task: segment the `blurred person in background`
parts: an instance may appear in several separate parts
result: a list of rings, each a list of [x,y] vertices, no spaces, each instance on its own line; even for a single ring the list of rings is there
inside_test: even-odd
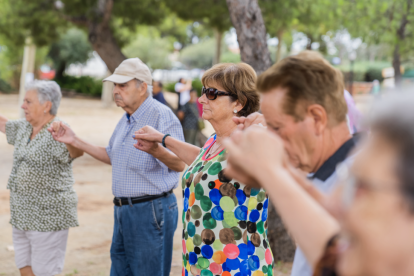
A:
[[[138,58],[131,58],[123,61],[116,69],[114,74],[103,80],[114,83],[114,97],[116,105],[126,110],[116,127],[107,147],[103,147],[91,144],[78,137],[69,127],[63,125],[58,131],[50,129],[55,139],[77,148],[81,149],[96,159],[112,166],[112,191],[114,195],[114,227],[110,254],[112,259],[110,276],[128,275],[141,276],[153,275],[158,276],[170,276],[173,248],[173,238],[178,222],[178,213],[177,200],[172,190],[178,185],[179,172],[185,169],[185,165],[177,156],[158,144],[148,143],[141,141],[135,144],[133,137],[134,132],[146,125],[150,125],[160,131],[168,133],[178,141],[183,141],[183,131],[178,119],[169,108],[155,100],[151,97],[152,89],[152,77],[149,68]]]
[[[56,116],[62,96],[59,85],[53,81],[35,81],[27,85],[22,109],[24,109],[25,119],[9,120],[0,114],[0,131],[6,134],[7,142],[14,146],[13,166],[7,187],[10,191],[10,206],[11,218],[10,222],[13,228],[13,242],[16,265],[22,276],[44,275],[49,276],[60,274],[63,269],[65,257],[69,228],[78,226],[77,209],[78,199],[73,187],[75,181],[73,176],[72,163],[75,158],[80,156],[84,153],[71,146],[55,141],[47,129],[53,122],[59,124],[63,122]]]
[[[190,100],[185,104],[181,107],[177,114],[182,123],[184,134],[185,142],[196,146],[196,140],[199,129],[199,112],[197,102],[197,92],[195,89],[191,89],[190,94]]]
[[[261,127],[252,127],[243,132],[236,133],[225,144],[229,152],[228,169],[226,173],[230,176],[242,176],[266,189],[286,226],[302,250],[314,270],[314,276],[383,276],[394,275],[405,276],[414,275],[414,182],[413,168],[414,164],[414,122],[413,95],[400,95],[388,98],[377,105],[369,119],[370,134],[360,145],[352,166],[344,165],[338,168],[340,184],[329,197],[316,197],[308,192],[308,187],[312,185],[293,170],[286,161],[283,139]]]
[[[362,131],[361,125],[362,121],[362,115],[360,111],[358,110],[353,97],[352,96],[347,90],[344,90],[344,95],[347,105],[348,110],[347,115],[348,126],[352,135],[356,134]]]
[[[163,92],[163,85],[161,81],[153,81],[153,89],[152,94],[154,99],[155,99],[161,103],[167,105],[168,105],[164,97]]]
[[[178,100],[178,109],[179,109],[187,103],[190,99],[190,91],[192,87],[192,85],[191,80],[185,80],[184,78],[180,78],[178,82],[175,85],[175,93],[176,91],[179,97]]]
[[[202,78],[203,90],[199,100],[203,105],[203,118],[211,123],[215,132],[202,148],[197,147],[168,136],[168,133],[161,133],[148,125],[135,134],[136,138],[162,144],[174,153],[189,166],[183,175],[181,185],[183,192],[183,213],[182,220],[184,227],[182,234],[183,252],[182,250],[183,266],[182,275],[271,275],[273,270],[274,262],[267,235],[267,219],[269,202],[266,193],[263,189],[251,189],[239,181],[238,177],[229,178],[223,173],[227,165],[225,150],[222,144],[224,139],[229,137],[237,127],[236,123],[232,120],[233,116],[248,116],[259,109],[259,95],[255,88],[256,73],[250,65],[243,63],[234,64],[226,63],[214,65],[211,69],[206,71]]]

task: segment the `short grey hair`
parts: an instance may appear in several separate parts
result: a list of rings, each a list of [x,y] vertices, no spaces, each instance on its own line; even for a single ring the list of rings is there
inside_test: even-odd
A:
[[[49,101],[53,104],[50,110],[50,114],[52,115],[56,115],[62,96],[61,90],[59,85],[54,81],[38,80],[34,80],[26,85],[25,90],[26,88],[26,91],[32,90],[36,90],[39,101],[42,105],[44,102]]]
[[[152,95],[153,87],[152,85],[148,85],[147,83],[147,95],[150,96]],[[138,87],[140,87],[143,82],[143,81],[136,79],[137,84],[135,85]]]

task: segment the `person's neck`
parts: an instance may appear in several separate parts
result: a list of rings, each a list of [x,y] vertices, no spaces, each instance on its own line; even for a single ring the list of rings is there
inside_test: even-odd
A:
[[[322,140],[323,147],[320,155],[318,159],[313,167],[310,172],[316,172],[335,152],[347,141],[352,138],[352,136],[349,131],[346,121],[338,125],[328,129],[325,131],[323,141]]]
[[[37,133],[47,124],[54,119],[55,116],[50,114],[46,114],[43,116],[38,120],[30,123],[31,124],[33,129],[33,133]]]
[[[237,126],[232,119],[232,118],[229,119],[224,121],[218,122],[214,121],[210,121],[215,131],[216,135],[216,144],[222,144],[223,140],[228,137],[232,134],[235,129],[236,131]]]
[[[125,112],[129,114],[130,116],[138,110],[139,108],[145,101],[148,97],[148,95],[144,95],[146,96],[140,98],[138,102],[137,102],[132,106],[127,106],[123,108]]]

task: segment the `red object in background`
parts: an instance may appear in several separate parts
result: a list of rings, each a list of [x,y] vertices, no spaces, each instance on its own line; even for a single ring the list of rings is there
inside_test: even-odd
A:
[[[202,117],[203,112],[203,108],[202,104],[200,104],[198,100],[199,98],[197,100],[197,105],[199,112],[199,116]]]
[[[55,70],[51,70],[47,72],[42,72],[40,69],[39,74],[39,78],[42,80],[53,80],[55,76]]]

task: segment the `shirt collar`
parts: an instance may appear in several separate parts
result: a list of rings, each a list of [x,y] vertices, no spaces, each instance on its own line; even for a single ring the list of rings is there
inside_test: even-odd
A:
[[[314,174],[310,174],[309,177],[313,179],[316,178],[322,181],[326,181],[335,171],[338,164],[344,161],[352,149],[354,148],[355,144],[354,138],[351,138],[342,145],[331,157],[326,160],[323,164]]]
[[[153,99],[150,95],[146,99],[132,115],[130,115],[127,113],[125,113],[126,117],[127,120],[131,120],[131,122],[133,122],[137,121],[142,114],[144,114],[147,109],[151,106],[151,101],[152,103]]]

